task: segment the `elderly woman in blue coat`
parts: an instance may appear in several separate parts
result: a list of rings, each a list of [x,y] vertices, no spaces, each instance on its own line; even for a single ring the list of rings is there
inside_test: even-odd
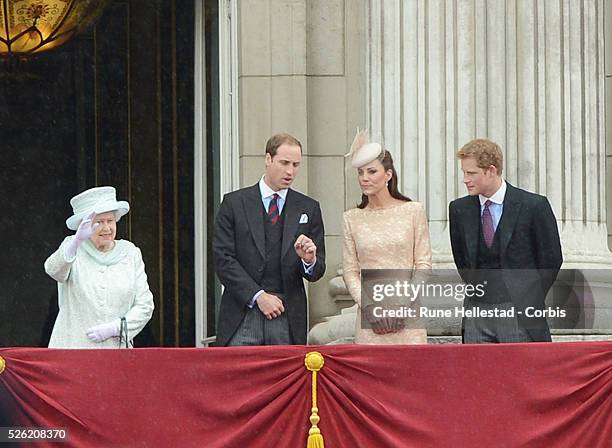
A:
[[[115,188],[106,186],[88,189],[70,200],[74,213],[66,222],[68,229],[76,230],[75,234],[64,239],[60,246],[45,262],[45,270],[58,284],[58,297],[59,311],[49,344],[53,348],[116,348],[133,346],[132,340],[143,328],[150,319],[154,308],[153,299],[148,283],[141,252],[134,244],[126,240],[115,240],[117,221],[129,211],[129,204],[124,201],[117,201]]]

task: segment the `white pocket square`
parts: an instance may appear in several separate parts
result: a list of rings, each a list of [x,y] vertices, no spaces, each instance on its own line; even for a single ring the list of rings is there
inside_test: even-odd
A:
[[[308,223],[308,215],[306,214],[302,214],[300,218],[299,223],[300,224]]]

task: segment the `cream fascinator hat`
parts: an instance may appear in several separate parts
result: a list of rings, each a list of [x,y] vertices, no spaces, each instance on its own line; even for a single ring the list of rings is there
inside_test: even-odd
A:
[[[357,132],[350,149],[349,153],[345,154],[345,157],[351,157],[351,165],[356,168],[359,168],[371,162],[379,157],[384,150],[380,143],[373,142],[369,143],[368,140],[368,131],[357,128]]]
[[[73,211],[73,215],[66,220],[67,227],[72,230],[77,230],[81,220],[92,212],[97,214],[115,211],[117,221],[123,216],[129,212],[129,203],[125,201],[116,201],[116,188],[109,186],[95,187],[87,190],[73,197],[70,201]]]

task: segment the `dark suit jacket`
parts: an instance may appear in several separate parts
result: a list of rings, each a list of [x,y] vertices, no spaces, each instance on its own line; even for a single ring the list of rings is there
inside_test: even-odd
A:
[[[501,264],[503,281],[517,310],[524,310],[528,305],[542,310],[546,295],[555,280],[563,260],[557,224],[551,207],[546,197],[525,191],[507,183],[502,215],[496,231],[500,237]],[[478,249],[480,225],[480,204],[478,196],[466,196],[451,202],[449,206],[450,237],[454,260],[461,276],[468,283],[473,282],[478,268]],[[535,341],[551,340],[546,318],[527,318],[523,315],[517,315]]]
[[[259,183],[225,195],[216,218],[214,231],[213,246],[215,271],[225,288],[222,298],[217,329],[217,345],[225,346],[239,326],[247,310],[247,305],[257,291],[263,289],[260,285],[263,276],[265,255],[265,242],[263,209]],[[324,231],[319,202],[289,188],[283,209],[284,219],[283,239],[281,253],[282,276],[285,296],[285,307],[293,340],[297,344],[305,344],[307,329],[307,303],[303,280],[315,281],[322,277],[325,271],[325,254]],[[302,262],[293,248],[296,239],[302,233],[313,240],[317,247],[317,260],[311,276],[305,275]],[[302,214],[307,214],[308,222],[299,224]]]

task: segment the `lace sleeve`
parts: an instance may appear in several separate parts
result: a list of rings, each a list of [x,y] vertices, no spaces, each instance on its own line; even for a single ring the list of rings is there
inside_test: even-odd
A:
[[[343,278],[349,292],[355,302],[361,307],[361,287],[360,268],[355,243],[348,218],[347,219],[346,212],[343,216]]]

